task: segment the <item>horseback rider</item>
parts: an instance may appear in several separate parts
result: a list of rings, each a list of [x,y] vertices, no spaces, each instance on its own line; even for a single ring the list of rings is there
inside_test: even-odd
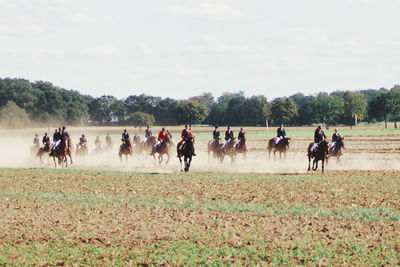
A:
[[[321,126],[318,126],[316,130],[315,129],[314,138],[314,143],[312,147],[311,146],[312,157],[314,156],[314,152],[315,152],[319,144],[326,139],[326,137],[323,131]]]
[[[50,139],[46,131],[42,139],[42,143],[44,147],[49,146],[50,142]]]
[[[87,140],[84,134],[83,133],[80,139],[79,137],[79,143],[77,145],[77,150],[81,149],[82,147],[87,145]]]
[[[107,133],[106,138],[106,144],[109,145],[112,143],[111,139],[111,135],[110,137],[109,133]]]
[[[242,141],[246,140],[245,139],[245,133],[243,128],[241,127],[239,132],[238,135],[238,141],[236,145],[234,146],[239,147],[241,145]]]
[[[63,125],[60,136],[64,136],[64,137],[68,138],[69,136],[68,132],[66,131],[66,127],[64,126]]]
[[[179,150],[182,149],[182,148],[186,141],[190,138],[194,138],[194,135],[190,128],[188,124],[186,124],[184,129],[182,130],[181,135],[182,140],[178,143],[178,146]],[[192,146],[192,155],[195,156],[196,156],[194,149],[194,146]]]
[[[158,135],[157,141],[154,145],[154,148],[150,154],[150,155],[154,155],[155,151],[155,148],[159,147],[159,146],[161,143],[165,138],[168,134],[168,133],[164,127],[163,127],[161,131],[160,131]]]
[[[122,140],[123,144],[127,143],[130,138],[129,134],[125,128],[122,134],[122,137],[121,142]]]
[[[286,137],[286,133],[284,128],[282,123],[281,125],[280,123],[280,127],[277,130],[277,136],[275,140],[275,144],[276,146],[279,142],[281,140]]]
[[[62,137],[62,130],[60,127],[57,131],[57,128],[55,132],[53,135],[53,139],[54,143],[53,148],[54,150],[58,150],[57,149],[61,141]]]
[[[218,129],[218,126],[215,126],[215,128],[213,132],[213,139],[211,143],[211,145],[212,145],[219,141],[220,137],[220,133]]]
[[[40,145],[38,134],[35,134],[35,136],[33,140],[33,146],[35,147],[39,147]]]
[[[145,136],[143,144],[146,144],[148,139],[152,136],[152,132],[150,128],[150,125],[147,125],[145,132]]]
[[[332,151],[334,148],[336,143],[341,137],[339,133],[338,127],[337,129],[336,127],[332,136],[332,142],[329,148]]]
[[[227,144],[229,141],[234,139],[234,134],[232,130],[231,131],[231,126],[229,126],[228,125],[227,130],[225,133],[225,138],[224,142],[222,146],[222,148],[225,148]]]
[[[100,148],[101,146],[101,141],[99,137],[100,136],[97,136],[94,143],[95,143],[96,148]]]

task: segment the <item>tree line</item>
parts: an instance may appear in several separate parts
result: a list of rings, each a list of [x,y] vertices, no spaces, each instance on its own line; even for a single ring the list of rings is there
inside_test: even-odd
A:
[[[340,124],[355,125],[361,121],[372,123],[379,121],[385,121],[385,125],[391,121],[395,123],[400,120],[400,86],[395,86],[390,89],[372,89],[356,91],[336,91],[329,94],[321,92],[315,95],[306,95],[298,93],[288,97],[283,97],[268,101],[264,95],[245,97],[244,92],[226,93],[215,99],[211,93],[205,93],[182,100],[145,95],[131,95],[123,99],[108,95],[97,97],[81,94],[77,91],[60,88],[49,82],[39,81],[33,82],[23,79],[17,79],[5,78],[0,80],[0,126],[10,128],[55,124],[82,125],[126,125],[143,126],[147,124],[165,125],[194,124],[246,126],[262,126],[283,124],[296,126],[322,123],[327,126]]]

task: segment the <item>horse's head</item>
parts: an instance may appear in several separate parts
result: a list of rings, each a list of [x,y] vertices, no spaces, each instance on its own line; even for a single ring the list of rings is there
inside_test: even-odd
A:
[[[286,147],[286,145],[289,149],[289,146],[291,138],[283,137],[285,138],[281,139],[280,144],[281,142],[283,146]]]
[[[169,134],[167,134],[163,140],[162,142],[167,143],[171,143],[171,135]]]
[[[319,144],[319,148],[322,149],[320,150],[326,153],[327,154],[329,154],[329,143],[325,140],[324,140]]]
[[[337,150],[342,149],[340,148],[344,148],[344,141],[343,143],[344,138],[342,137],[340,137],[336,142],[335,146]]]

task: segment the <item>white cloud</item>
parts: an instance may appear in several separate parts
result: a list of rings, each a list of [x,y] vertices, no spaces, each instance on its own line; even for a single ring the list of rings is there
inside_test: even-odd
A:
[[[351,0],[351,2],[358,4],[365,4],[382,5],[400,5],[400,1],[398,0]]]
[[[79,14],[72,15],[69,19],[74,22],[78,23],[87,24],[96,24],[111,23],[113,20],[114,19],[110,16],[96,16],[90,15],[83,13],[77,13]]]
[[[0,24],[0,34],[9,35],[31,35],[43,33],[45,31],[44,28],[36,24],[31,24],[26,23],[22,24]]]
[[[175,15],[184,16],[205,18],[206,19],[240,19],[244,17],[244,14],[240,10],[230,6],[227,4],[222,2],[216,3],[211,3],[207,2],[201,4],[197,6],[186,6],[174,5],[169,8],[169,12]]]
[[[1,0],[0,3],[0,8],[2,8],[13,9],[18,7],[15,0]]]
[[[114,55],[118,53],[119,49],[116,45],[112,44],[98,44],[86,48],[81,51],[82,54],[86,55],[105,56],[109,56]]]

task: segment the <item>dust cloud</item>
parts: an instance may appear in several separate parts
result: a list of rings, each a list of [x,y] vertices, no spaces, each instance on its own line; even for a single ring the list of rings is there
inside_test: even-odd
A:
[[[197,156],[193,158],[190,171],[203,172],[242,173],[307,173],[308,161],[305,151],[309,141],[299,138],[293,140],[285,160],[280,160],[278,154],[275,160],[272,154],[269,160],[266,140],[248,140],[247,145],[249,150],[244,159],[243,154],[238,154],[233,165],[229,157],[225,157],[224,161],[221,163],[211,155],[208,158],[207,147],[207,140],[197,140],[195,145]],[[118,155],[120,141],[120,130],[111,131],[107,130],[96,131],[92,130],[86,134],[88,141],[89,155],[83,159],[77,159],[75,154],[72,155],[74,163],[67,168],[84,169],[168,173],[180,171],[180,164],[175,151],[171,152],[169,164],[165,164],[167,158],[165,155],[162,163],[158,164],[157,154],[155,160],[146,153],[129,157],[127,163],[123,157],[122,164]],[[376,139],[367,141],[355,138],[346,139],[344,154],[341,158],[341,164],[337,163],[335,158],[331,158],[324,170],[400,170],[400,154],[397,149],[400,145],[400,140],[395,140],[389,144],[384,142],[388,139],[376,137]],[[0,133],[0,167],[39,168],[54,168],[53,158],[46,157],[42,165],[31,150],[34,133],[39,133],[40,142],[44,131],[27,130],[16,132],[2,131]],[[110,132],[114,145],[111,151],[94,154],[94,141],[98,135],[104,144],[106,132]],[[77,129],[71,132],[73,144],[77,143],[82,131]],[[318,172],[322,171],[320,161]]]

